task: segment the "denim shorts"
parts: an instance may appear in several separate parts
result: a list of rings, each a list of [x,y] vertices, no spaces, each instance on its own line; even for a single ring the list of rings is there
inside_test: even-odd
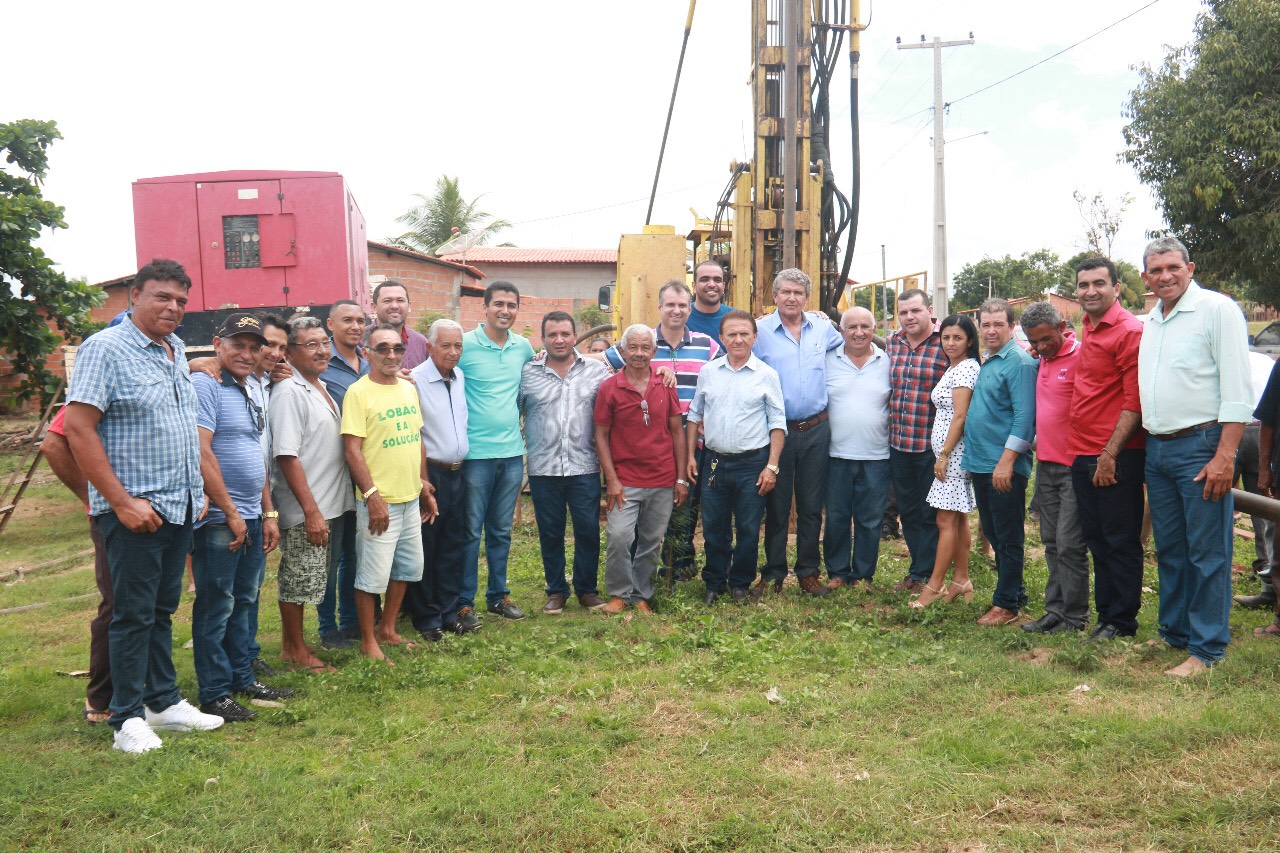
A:
[[[408,502],[388,505],[389,521],[387,530],[377,537],[370,534],[368,508],[364,501],[356,501],[357,525],[356,539],[357,553],[357,567],[354,587],[367,593],[380,594],[385,593],[389,581],[417,582],[422,579],[424,560],[418,498]]]

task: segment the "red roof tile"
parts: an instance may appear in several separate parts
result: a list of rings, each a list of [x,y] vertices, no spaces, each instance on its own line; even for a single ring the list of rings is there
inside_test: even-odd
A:
[[[455,253],[443,256],[446,260],[461,261],[464,256],[467,264],[482,263],[542,263],[555,264],[600,263],[617,264],[617,249],[540,248],[498,247],[475,246],[463,253]]]

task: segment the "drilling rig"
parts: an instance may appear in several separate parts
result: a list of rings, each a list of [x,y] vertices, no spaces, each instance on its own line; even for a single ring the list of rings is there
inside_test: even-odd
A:
[[[637,322],[656,324],[657,290],[669,279],[685,280],[692,266],[711,258],[727,268],[726,301],[758,316],[773,306],[770,284],[778,271],[794,266],[805,271],[814,283],[809,308],[833,311],[844,292],[856,239],[859,190],[858,68],[860,52],[859,0],[751,0],[751,57],[754,136],[751,162],[730,164],[730,176],[710,218],[699,218],[688,233],[680,236],[673,226],[646,224],[643,233],[623,235],[620,239],[616,288],[611,300],[618,328]],[[832,147],[838,134],[830,119],[839,59],[847,44],[852,172],[843,192],[832,168]],[[686,46],[696,0],[691,0],[685,31]]]

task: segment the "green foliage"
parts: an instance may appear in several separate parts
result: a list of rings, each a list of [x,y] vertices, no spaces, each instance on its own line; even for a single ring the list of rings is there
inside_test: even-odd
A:
[[[420,314],[414,324],[414,328],[423,335],[427,335],[431,326],[436,320],[443,319],[452,319],[452,315],[446,312],[438,311],[427,311]]]
[[[575,310],[574,314],[579,335],[598,326],[612,323],[611,317],[594,303],[586,303]]]
[[[1197,266],[1197,279],[1220,286],[1233,280],[1248,282],[1251,296],[1273,305],[1280,302],[1280,138],[1280,0],[1207,0],[1192,43],[1171,51],[1160,68],[1140,67],[1141,80],[1127,104],[1126,148],[1122,156],[1158,197],[1171,232],[1186,243]]]
[[[19,402],[48,389],[55,380],[44,364],[60,341],[49,325],[50,321],[71,344],[97,330],[88,313],[102,298],[101,292],[84,281],[69,281],[35,243],[44,229],[66,228],[63,208],[43,198],[40,185],[48,171],[47,148],[61,135],[53,121],[22,120],[0,126],[0,152],[4,152],[7,166],[0,168],[0,347],[14,374],[22,378],[14,396]]]
[[[1140,309],[1145,305],[1143,296],[1147,288],[1141,277],[1140,269],[1125,260],[1114,260],[1120,277],[1121,287],[1119,298],[1123,306],[1131,310]],[[1070,278],[1074,279],[1074,269],[1087,258],[1104,256],[1099,252],[1089,249],[1074,255],[1063,264],[1064,269]],[[1063,294],[1074,296],[1074,283],[1069,292],[1065,287],[1058,291]]]
[[[988,297],[988,277],[991,281],[991,296],[1009,299],[1025,297],[1037,298],[1051,290],[1067,295],[1075,296],[1074,272],[1062,263],[1057,253],[1045,248],[1032,252],[1028,252],[1017,258],[1007,255],[1000,259],[985,257],[979,262],[968,264],[954,276],[950,307],[953,312],[976,308]]]
[[[454,236],[482,232],[480,244],[486,243],[492,236],[509,227],[511,223],[503,219],[493,219],[492,215],[479,209],[480,196],[468,201],[462,196],[459,178],[445,175],[438,179],[435,192],[430,195],[414,193],[419,203],[397,218],[397,222],[407,225],[410,230],[388,241],[394,245],[429,255],[436,255],[436,249]]]

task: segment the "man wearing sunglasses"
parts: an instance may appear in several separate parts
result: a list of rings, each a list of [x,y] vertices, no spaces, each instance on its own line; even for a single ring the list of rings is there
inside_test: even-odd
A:
[[[193,647],[201,710],[230,722],[250,720],[257,715],[232,698],[232,694],[275,701],[293,694],[289,691],[272,689],[258,682],[253,669],[256,622],[254,617],[267,554],[276,547],[279,536],[260,440],[266,424],[263,408],[245,384],[258,365],[265,340],[261,320],[253,314],[236,313],[229,315],[216,332],[212,342],[221,373],[221,382],[199,372],[192,379],[197,398],[202,477],[210,504],[208,514],[196,523],[192,564],[197,593],[192,612]]]

